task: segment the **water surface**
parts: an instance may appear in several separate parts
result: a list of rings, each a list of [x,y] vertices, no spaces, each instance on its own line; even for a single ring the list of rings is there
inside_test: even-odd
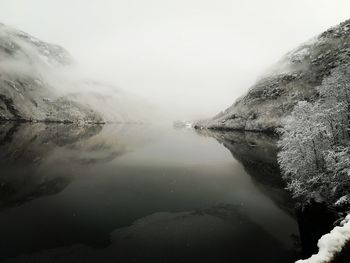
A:
[[[126,125],[84,126],[53,124],[49,125],[39,124],[26,125],[2,124],[0,128],[0,236],[0,260],[6,262],[241,262],[293,262],[297,254],[298,242],[298,227],[288,195],[284,191],[275,167],[274,143],[265,138],[246,139],[248,135],[237,134],[225,135],[199,134],[192,130],[183,130],[145,125]]]

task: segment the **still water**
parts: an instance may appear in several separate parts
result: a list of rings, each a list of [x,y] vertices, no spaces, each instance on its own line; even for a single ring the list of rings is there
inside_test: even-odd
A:
[[[299,231],[290,200],[283,188],[275,161],[275,148],[273,139],[245,134],[200,134],[193,130],[183,130],[145,125],[127,125],[83,126],[56,124],[45,125],[41,124],[0,124],[0,262],[238,262],[242,263],[269,262],[292,262],[298,255]]]

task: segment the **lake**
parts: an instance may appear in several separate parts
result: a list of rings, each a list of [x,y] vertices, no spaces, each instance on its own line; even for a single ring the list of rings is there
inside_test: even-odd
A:
[[[285,192],[276,163],[276,148],[274,138],[257,134],[197,132],[191,129],[174,129],[170,127],[146,125],[108,125],[20,124],[2,123],[0,130],[0,261],[5,262],[236,262],[244,263],[267,262],[292,262],[300,256],[300,237],[298,224],[289,195]]]

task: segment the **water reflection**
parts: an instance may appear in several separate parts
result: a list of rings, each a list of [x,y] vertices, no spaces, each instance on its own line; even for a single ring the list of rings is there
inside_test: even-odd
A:
[[[255,184],[279,206],[284,210],[293,215],[295,204],[288,192],[284,190],[286,185],[282,178],[277,161],[277,138],[275,135],[271,134],[248,132],[228,132],[204,130],[199,130],[197,131],[200,135],[213,137],[230,151],[234,158],[242,164],[247,172],[252,178]]]
[[[76,245],[69,247],[47,250],[41,253],[22,256],[7,262],[120,262],[199,262],[247,262],[262,262],[262,260],[279,263],[282,258],[288,262],[293,262],[293,251],[288,249],[272,236],[268,235],[263,229],[240,213],[240,208],[224,205],[196,211],[172,213],[156,213],[135,222],[129,227],[121,228],[111,233],[111,243],[107,247],[96,249],[82,245]]]
[[[292,210],[292,203],[284,191],[275,163],[275,149],[273,139],[235,134],[206,134],[200,137],[192,131],[179,131],[141,126],[85,126],[52,124],[14,125],[5,123],[1,126],[0,183],[0,259],[13,262],[147,262],[261,262],[261,257],[267,262],[293,262],[298,252],[296,240],[298,233],[297,223]],[[212,136],[226,147],[220,146]]]
[[[217,131],[199,130],[198,133],[205,136],[209,136],[214,138],[232,152],[233,157],[241,162],[248,173],[253,179],[256,185],[267,195],[282,209],[290,214],[297,219],[300,237],[296,237],[296,243],[300,245],[301,251],[300,258],[307,258],[318,252],[317,243],[321,236],[331,231],[339,216],[335,211],[324,204],[311,199],[306,203],[300,203],[296,200],[292,200],[289,193],[284,190],[286,185],[281,176],[277,161],[277,137],[272,134],[245,132],[227,132]]]
[[[67,124],[49,124],[0,123],[0,163],[2,172],[0,175],[0,210],[8,207],[15,206],[42,196],[56,194],[60,192],[70,184],[74,178],[74,174],[71,170],[80,169],[74,166],[84,166],[109,162],[122,155],[132,150],[132,145],[141,144],[147,139],[131,135],[134,140],[130,143],[131,138],[126,138],[122,126],[81,125]],[[117,138],[114,134],[118,134]]]

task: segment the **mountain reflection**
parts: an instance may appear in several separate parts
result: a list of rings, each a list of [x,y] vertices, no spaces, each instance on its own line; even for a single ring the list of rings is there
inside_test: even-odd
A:
[[[74,179],[74,166],[104,163],[111,161],[130,151],[128,141],[123,140],[124,132],[121,126],[82,125],[68,124],[50,124],[36,123],[32,124],[18,123],[0,123],[0,170],[2,171],[0,175],[0,209],[19,205],[23,203],[40,197],[59,193],[69,185]]]
[[[298,200],[292,200],[291,194],[284,189],[286,185],[282,178],[277,161],[277,151],[278,153],[277,143],[278,137],[272,134],[248,132],[231,132],[203,130],[196,131],[201,135],[212,137],[227,148],[232,154],[235,159],[241,162],[247,172],[262,192],[273,200],[277,206],[290,214],[297,219],[299,230],[299,235],[297,243],[300,243],[302,256],[303,258],[307,258],[318,251],[317,243],[320,237],[326,233],[330,232],[334,227],[333,223],[337,220],[338,216],[335,212],[324,204],[316,202],[311,195],[305,203]]]
[[[271,134],[251,132],[229,132],[205,130],[197,130],[198,134],[215,138],[215,139],[229,150],[235,159],[239,161],[261,191],[268,196],[282,209],[292,214],[293,214],[295,204],[291,198],[289,193],[285,190],[285,184],[282,178],[277,161],[277,152],[278,150],[276,144],[278,138]]]
[[[261,262],[261,257],[270,262],[294,262],[298,253],[298,244],[294,242],[299,233],[293,207],[279,175],[275,158],[276,150],[273,139],[230,133],[207,133],[203,135],[215,138],[232,152],[233,156],[213,139],[199,136],[192,130],[175,130],[126,125],[106,125],[16,124],[1,124],[1,135],[0,174],[0,231],[2,235],[0,242],[0,259],[9,262],[125,262]]]

